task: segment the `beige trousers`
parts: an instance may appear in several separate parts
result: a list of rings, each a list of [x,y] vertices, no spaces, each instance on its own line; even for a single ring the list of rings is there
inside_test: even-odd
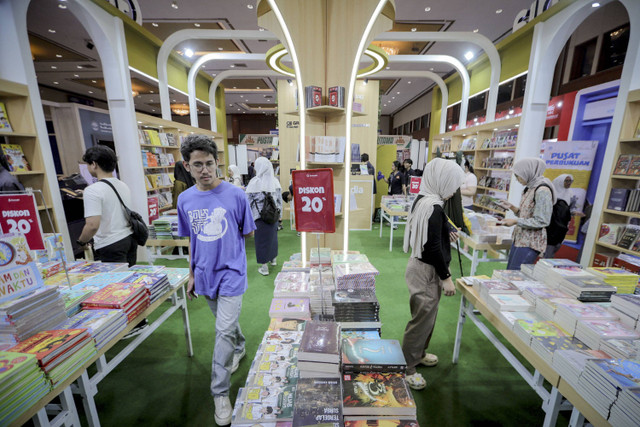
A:
[[[405,278],[410,294],[410,309],[412,317],[406,327],[403,339],[402,348],[407,364],[407,374],[411,375],[416,372],[416,368],[428,347],[435,325],[442,288],[441,281],[436,272],[434,267],[410,256],[405,274]]]

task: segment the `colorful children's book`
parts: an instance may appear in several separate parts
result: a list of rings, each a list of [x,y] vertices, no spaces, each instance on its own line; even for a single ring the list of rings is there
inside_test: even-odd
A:
[[[306,319],[288,318],[272,318],[268,327],[268,331],[304,331]]]
[[[301,317],[308,318],[310,317],[309,302],[309,298],[274,298],[270,307],[269,313],[270,317]]]
[[[83,281],[73,287],[77,289],[81,289],[96,292],[113,283],[123,283],[134,273],[127,271],[121,271],[119,272],[109,272],[92,275]]]
[[[587,362],[587,366],[595,367],[605,378],[610,378],[610,381],[616,384],[617,388],[626,387],[640,387],[640,362],[638,361],[618,359],[600,359],[598,360],[592,360]]]
[[[342,378],[343,394],[343,415],[360,415],[369,416],[374,415],[397,416],[409,416],[416,417],[416,406],[409,389],[404,379],[404,375],[397,373],[370,373],[344,374]]]
[[[11,352],[24,353],[34,354],[42,367],[46,366],[54,359],[89,336],[87,329],[79,328],[81,329],[51,330],[41,332],[21,342],[10,349]]]
[[[0,144],[0,152],[6,159],[9,166],[9,170],[12,172],[23,172],[32,170],[31,166],[24,153],[21,146],[16,144]]]
[[[13,130],[9,121],[6,106],[4,102],[0,102],[0,132],[13,132]]]
[[[298,356],[300,360],[321,362],[334,363],[339,363],[340,356],[339,351],[339,332],[340,328],[336,322],[328,322],[308,321],[306,325],[300,345]]]
[[[141,293],[147,292],[144,283],[113,283],[103,288],[82,302],[83,307],[106,308],[125,308],[137,299]]]
[[[342,339],[342,364],[343,372],[406,372],[406,362],[400,344],[397,340],[375,339],[371,340],[367,339]]]
[[[77,267],[72,268],[69,272],[76,273],[90,273],[92,274],[108,272],[124,271],[128,268],[128,264],[124,263],[109,263],[93,262]]]
[[[326,377],[324,378],[301,378],[298,382],[296,389],[296,394],[295,407],[293,417],[293,427],[311,426],[322,423],[323,427],[340,427],[342,424],[342,405],[340,391],[340,377],[331,378]]]

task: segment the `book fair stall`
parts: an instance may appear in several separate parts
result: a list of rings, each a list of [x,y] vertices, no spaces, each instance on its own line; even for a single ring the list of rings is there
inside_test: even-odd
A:
[[[501,1],[494,9],[481,2],[350,0],[155,1],[151,0],[1,0],[0,5],[0,195],[0,426],[201,425],[293,427],[406,427],[460,425],[638,427],[640,420],[640,2],[632,0]],[[101,262],[105,248],[128,241],[117,262]],[[120,228],[126,233],[102,246],[100,231]],[[113,188],[108,197],[94,196],[102,181]],[[108,154],[92,159],[91,150]]]

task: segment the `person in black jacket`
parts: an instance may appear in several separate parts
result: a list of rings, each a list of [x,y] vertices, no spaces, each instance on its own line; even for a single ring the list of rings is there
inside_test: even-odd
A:
[[[390,174],[387,180],[388,186],[388,195],[399,195],[403,194],[404,175],[402,171],[400,162],[396,160],[392,164],[392,169]]]
[[[412,176],[417,176],[416,171],[412,167],[413,161],[410,159],[405,159],[403,163],[404,169],[404,174],[403,193],[407,196],[410,192],[410,184]]]
[[[557,201],[554,205],[550,223],[546,229],[547,233],[547,243],[546,250],[544,254],[544,258],[554,258],[557,251],[560,249],[568,231],[568,226],[571,220],[572,215],[571,210],[571,192],[570,188],[573,182],[573,176],[569,174],[561,174],[552,181],[556,194]]]
[[[457,239],[456,229],[452,227],[443,209],[443,203],[459,189],[465,178],[464,171],[455,162],[437,158],[427,164],[424,171],[419,192],[408,217],[405,231],[403,248],[405,252],[411,251],[405,275],[405,279],[410,293],[410,308],[412,317],[406,326],[402,345],[403,353],[407,363],[406,380],[411,388],[418,390],[426,388],[426,382],[420,373],[416,371],[417,365],[435,366],[438,362],[437,356],[426,352],[434,329],[440,297],[443,290],[446,296],[455,296],[455,289],[449,269],[451,258],[449,241]]]

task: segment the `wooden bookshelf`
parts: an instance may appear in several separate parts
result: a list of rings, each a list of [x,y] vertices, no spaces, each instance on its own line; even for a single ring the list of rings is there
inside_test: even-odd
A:
[[[55,224],[51,224],[48,218],[48,214],[55,219],[52,196],[49,190],[49,183],[46,177],[42,146],[49,143],[49,141],[40,141],[37,134],[29,93],[28,86],[6,80],[0,79],[0,101],[4,104],[12,131],[0,131],[0,143],[20,146],[31,168],[31,171],[18,171],[10,172],[22,183],[25,188],[30,188],[41,191],[45,203],[37,193],[35,196],[38,207],[41,222],[44,232],[59,232]]]
[[[640,184],[640,176],[618,175],[613,174],[617,164],[617,160],[621,154],[627,154],[640,155],[640,139],[636,135],[636,129],[640,120],[640,88],[629,92],[620,132],[620,136],[614,156],[614,163],[610,171],[608,171],[609,178],[604,201],[600,212],[597,229],[599,231],[604,223],[627,223],[632,219],[640,219],[640,212],[633,212],[619,211],[607,208],[612,188],[636,189]],[[640,253],[614,245],[596,241],[591,251],[590,265],[593,265],[594,258],[596,253],[604,253],[608,255],[612,252],[640,256]],[[595,213],[591,213],[593,219]],[[603,170],[603,174],[608,173]]]

